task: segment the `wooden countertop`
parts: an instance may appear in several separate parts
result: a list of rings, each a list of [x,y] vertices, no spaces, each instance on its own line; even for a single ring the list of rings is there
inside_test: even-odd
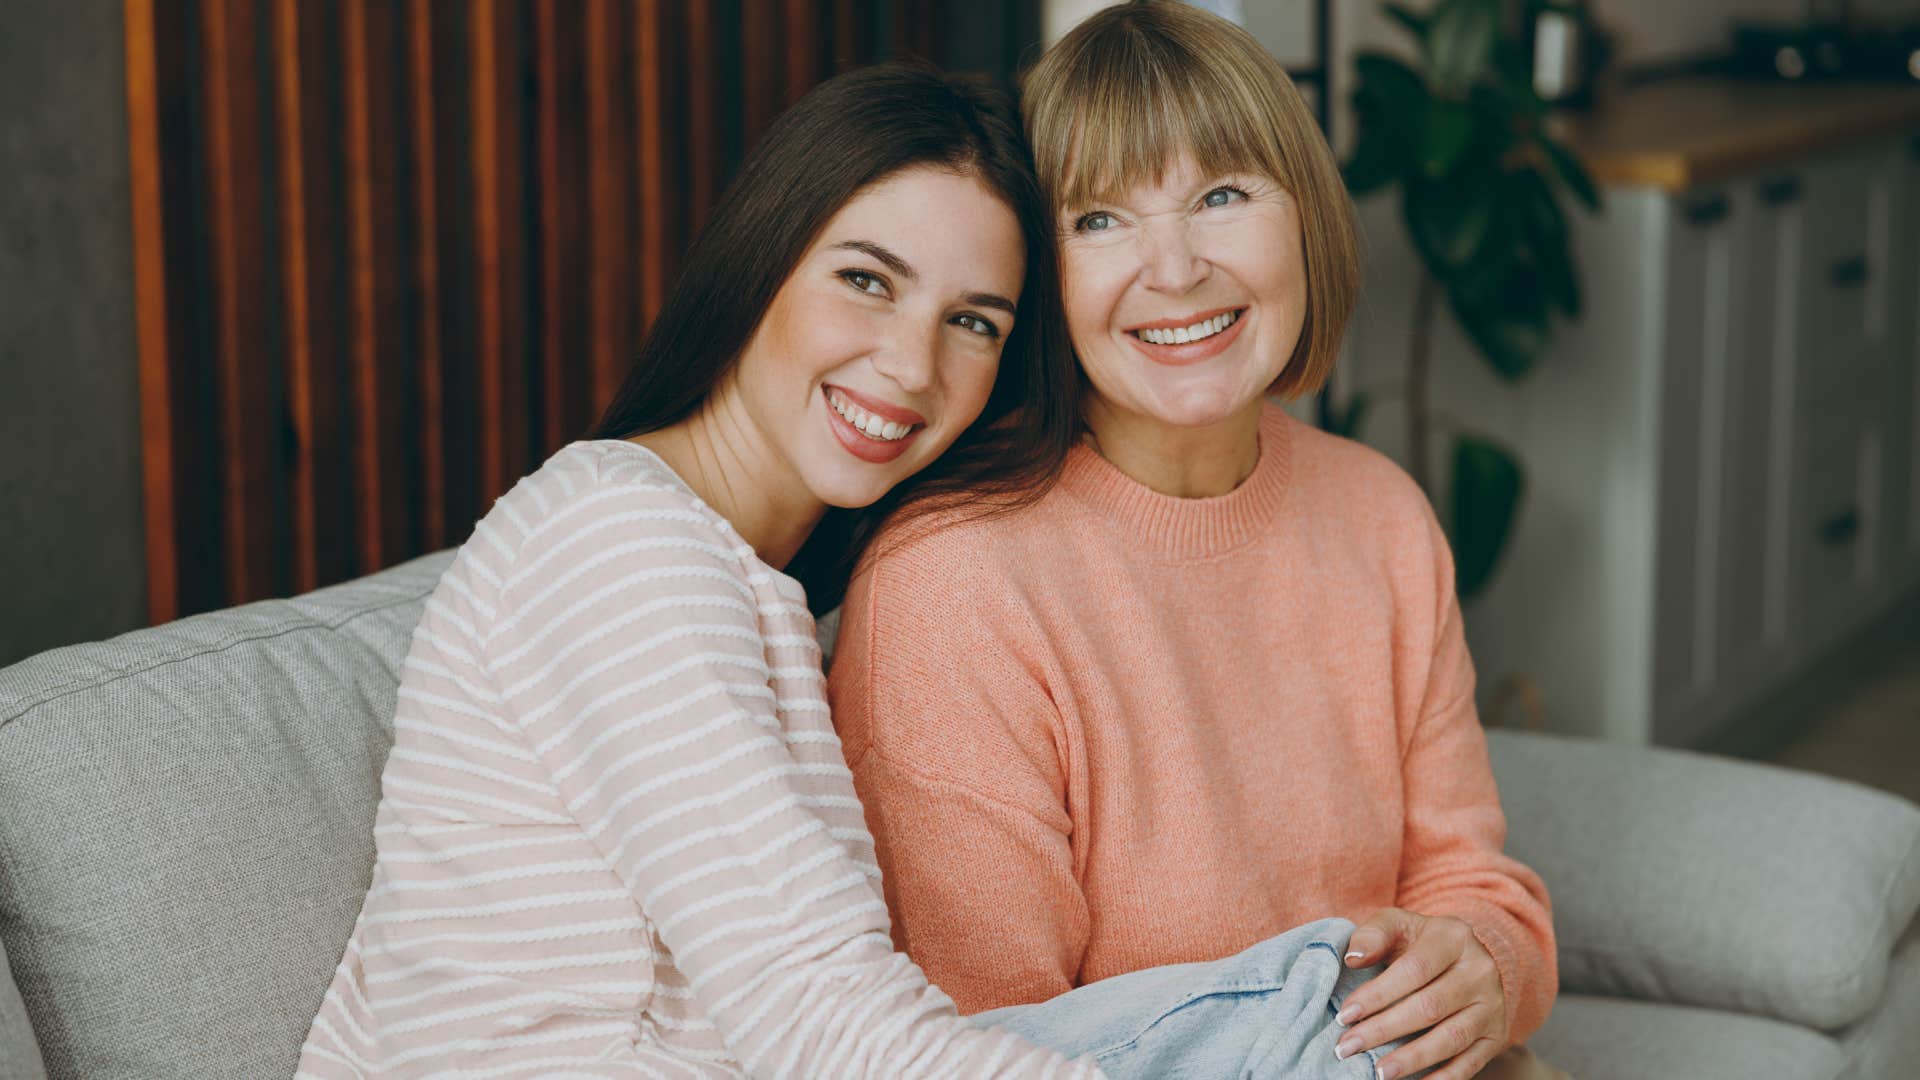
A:
[[[1609,186],[1651,186],[1677,192],[1853,143],[1920,130],[1920,86],[1895,83],[1796,84],[1702,76],[1665,80],[1604,94],[1595,108],[1555,119],[1556,132],[1578,153],[1597,182]]]

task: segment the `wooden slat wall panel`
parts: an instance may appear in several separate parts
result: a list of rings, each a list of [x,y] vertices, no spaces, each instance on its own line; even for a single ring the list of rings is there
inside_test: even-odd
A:
[[[412,338],[418,393],[417,436],[412,445],[421,465],[420,514],[422,547],[432,551],[450,543],[450,511],[445,417],[448,403],[441,324],[446,312],[441,281],[440,128],[437,123],[435,80],[438,21],[431,0],[409,0],[406,15],[406,96],[409,131],[411,207]]]
[[[136,298],[146,526],[146,559],[149,619],[156,622],[173,617],[181,602],[180,484],[176,481],[176,463],[185,448],[176,448],[175,410],[189,398],[175,386],[193,361],[180,339],[180,320],[169,310],[185,283],[169,280],[165,228],[168,191],[164,182],[164,148],[178,133],[162,128],[168,110],[162,97],[180,84],[181,63],[167,64],[164,54],[178,52],[179,23],[156,18],[157,0],[129,0],[125,6],[129,103],[132,245],[139,287]]]
[[[394,104],[402,99],[395,10],[384,0],[343,0],[340,6],[344,80],[349,338],[349,363],[354,430],[353,457],[358,565],[364,570],[389,565],[410,553],[412,503],[402,439],[407,394],[403,271],[399,174],[400,133]]]
[[[340,225],[332,171],[312,166],[332,154],[331,135],[337,120],[330,106],[335,96],[327,77],[332,39],[323,6],[275,0],[272,8],[279,199],[279,240],[289,446],[291,588],[301,592],[347,576],[351,569],[349,477],[344,466],[349,448],[343,416],[337,245]]]
[[[260,240],[262,155],[256,10],[250,0],[201,0],[202,75],[206,107],[208,209],[207,224],[220,442],[224,584],[231,595],[258,596],[273,591],[271,555],[275,549],[271,486],[276,458],[272,422],[280,414],[260,407],[273,396],[266,360],[271,354],[267,337],[266,257]]]
[[[588,254],[591,296],[589,322],[595,404],[610,402],[626,372],[633,337],[629,319],[633,291],[628,258],[629,156],[622,152],[622,134],[628,130],[626,69],[621,63],[623,44],[623,6],[611,0],[588,0],[586,7],[586,61],[584,65],[588,140],[589,205]]]
[[[936,45],[933,0],[301,0],[125,0],[150,593],[153,620],[323,585],[463,540],[492,500],[564,442],[582,436],[617,389],[731,170],[775,115],[827,74],[870,61],[897,43]]]
[[[678,249],[677,238],[668,234],[668,207],[679,205],[683,196],[681,184],[669,180],[666,128],[669,88],[673,85],[662,40],[664,16],[661,0],[634,0],[632,38],[636,156],[637,243],[640,327],[649,326],[661,307],[668,285],[669,261]]]

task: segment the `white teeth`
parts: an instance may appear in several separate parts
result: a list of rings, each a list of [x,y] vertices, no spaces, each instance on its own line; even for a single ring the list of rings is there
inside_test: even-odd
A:
[[[1183,344],[1202,340],[1220,332],[1237,321],[1239,312],[1228,312],[1185,327],[1160,330],[1142,330],[1135,332],[1142,340],[1155,344]]]
[[[837,392],[829,391],[828,398],[831,407],[853,427],[869,438],[879,441],[895,441],[904,437],[914,429],[914,425],[890,421],[869,412]]]

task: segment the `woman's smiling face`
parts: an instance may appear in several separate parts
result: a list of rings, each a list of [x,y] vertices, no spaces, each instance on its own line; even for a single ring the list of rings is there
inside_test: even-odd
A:
[[[1012,326],[1025,271],[1025,251],[1016,215],[980,180],[971,174],[914,166],[864,189],[831,218],[784,282],[729,377],[751,422],[812,494],[828,506],[863,507],[933,461],[982,412],[994,384],[1003,345]]]
[[[1256,408],[1295,352],[1306,316],[1306,281],[1299,211],[1292,195],[1271,178],[1254,174],[1204,174],[1189,154],[1181,153],[1156,182],[1138,184],[1094,205],[1064,208],[1059,215],[1062,288],[1071,340],[1093,392],[1090,410],[1111,410],[1186,429],[1211,426]]]

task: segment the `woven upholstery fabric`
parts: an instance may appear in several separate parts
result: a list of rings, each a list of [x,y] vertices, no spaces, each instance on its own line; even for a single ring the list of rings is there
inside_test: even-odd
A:
[[[12,979],[6,959],[4,945],[0,943],[0,1080],[44,1080],[45,1073],[34,1033],[26,1014],[24,1004]]]
[[[1831,1032],[1866,1018],[1882,995],[1893,949],[1920,909],[1920,807],[1892,795],[1812,774],[1684,752],[1507,732],[1491,732],[1490,751],[1509,823],[1507,851],[1543,875],[1553,900],[1562,992],[1680,1003],[1780,1019]]]
[[[1753,1016],[1676,1005],[1562,994],[1543,1028],[1528,1043],[1537,1056],[1580,1080],[1833,1080],[1848,1074],[1848,1057],[1833,1039],[1803,1026]]]
[[[1910,1080],[1920,1069],[1920,1016],[1920,923],[1916,923],[1895,951],[1884,994],[1872,1014],[1841,1034],[1838,1040],[1854,1063],[1855,1071],[1849,1080]]]
[[[373,821],[402,660],[425,601],[452,556],[445,551],[363,579],[291,600],[257,603],[37,656],[0,672],[0,891],[0,934],[50,1077],[95,1080],[288,1077],[371,879]]]

